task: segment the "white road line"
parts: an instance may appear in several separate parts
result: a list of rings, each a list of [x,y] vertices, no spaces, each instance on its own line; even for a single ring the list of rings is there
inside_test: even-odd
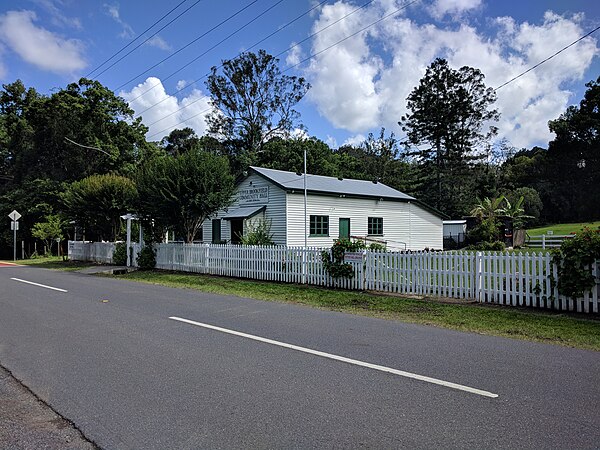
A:
[[[169,319],[201,327],[266,343],[322,357],[355,365],[372,369],[397,375],[404,377],[426,382],[491,398],[497,398],[498,395],[490,392],[446,381],[430,377],[399,370],[383,366],[369,363],[319,351],[258,336],[223,328],[178,317],[169,317]]]
[[[25,280],[17,278],[11,278],[11,280],[12,280],[32,285],[57,291],[64,292],[68,292],[67,290],[50,286],[45,285]]]

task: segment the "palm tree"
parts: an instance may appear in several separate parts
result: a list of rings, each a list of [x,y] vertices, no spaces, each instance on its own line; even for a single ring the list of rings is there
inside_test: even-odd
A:
[[[502,195],[496,198],[492,199],[488,197],[484,198],[483,201],[479,200],[477,205],[471,210],[470,214],[480,219],[488,218],[491,219],[495,219],[499,215],[503,214],[505,210],[501,207],[504,200],[505,202],[505,197]]]
[[[510,217],[513,221],[513,225],[514,229],[519,229],[523,228],[526,219],[532,218],[534,216],[526,215],[523,206],[524,200],[524,196],[521,196],[517,202],[513,206],[508,199],[505,199],[505,207],[501,209],[501,214],[505,216]]]

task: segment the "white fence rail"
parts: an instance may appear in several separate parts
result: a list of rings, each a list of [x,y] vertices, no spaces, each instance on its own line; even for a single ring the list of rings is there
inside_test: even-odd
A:
[[[543,252],[528,254],[493,252],[365,252],[362,261],[353,262],[355,276],[350,279],[335,279],[326,274],[321,257],[322,249],[312,248],[259,247],[193,244],[156,244],[156,268],[161,269],[291,283],[299,283],[356,290],[369,290],[403,294],[471,299],[484,303],[574,311],[599,313],[599,293],[600,263],[595,263],[592,268],[597,284],[582,298],[574,300],[562,297],[550,281],[552,275],[556,280],[556,269],[549,254]],[[86,244],[78,242],[69,242],[69,258],[74,259],[107,262],[112,256],[113,244]],[[136,244],[133,250],[134,256],[140,249]]]
[[[526,244],[528,247],[532,247],[545,249],[550,248],[556,248],[560,247],[564,240],[569,239],[574,237],[576,235],[542,235],[538,236],[532,236],[527,238]]]

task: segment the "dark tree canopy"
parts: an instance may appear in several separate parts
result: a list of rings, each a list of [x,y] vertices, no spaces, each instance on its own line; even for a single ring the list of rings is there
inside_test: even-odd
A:
[[[600,184],[600,78],[585,85],[589,88],[578,106],[571,106],[557,119],[549,122],[549,129],[557,135],[549,144],[543,180],[548,185],[552,185],[552,189],[547,191],[544,196],[545,209],[544,215],[550,214],[549,219],[553,221],[585,221],[598,219],[600,208],[600,196],[597,191]]]
[[[165,228],[173,229],[185,237],[186,242],[193,242],[204,220],[217,211],[229,205],[234,192],[234,179],[230,172],[228,163],[226,158],[202,151],[191,151],[175,157],[165,156],[149,161],[141,167],[136,178],[139,197],[138,209],[141,216],[152,219]]]
[[[161,140],[161,144],[168,155],[176,156],[194,149],[198,149],[200,145],[200,139],[192,128],[186,127],[187,128],[173,130],[170,134]]]
[[[494,90],[485,86],[483,74],[477,69],[465,66],[457,70],[452,69],[446,60],[438,58],[427,69],[418,86],[414,88],[407,99],[408,114],[402,117],[399,124],[407,134],[406,145],[410,155],[421,161],[424,175],[422,198],[444,212],[453,215],[465,213],[465,192],[462,178],[468,170],[469,164],[483,157],[483,148],[497,132],[496,128],[488,123],[499,119],[498,111],[489,107],[497,100]],[[433,183],[435,189],[430,188]]]
[[[266,142],[274,136],[286,137],[293,128],[299,126],[299,114],[294,108],[307,92],[310,86],[303,77],[283,75],[278,67],[278,59],[260,49],[258,53],[246,52],[234,59],[223,61],[221,68],[213,67],[212,72],[205,83],[210,93],[213,110],[208,117],[209,132],[219,138],[239,141],[239,148],[250,153],[256,152]]]

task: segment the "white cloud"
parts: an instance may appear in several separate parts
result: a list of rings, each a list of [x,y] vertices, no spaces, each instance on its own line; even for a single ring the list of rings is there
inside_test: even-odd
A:
[[[539,23],[519,23],[511,18],[499,18],[490,22],[498,31],[493,37],[486,36],[472,25],[464,24],[448,29],[429,23],[419,24],[406,17],[390,18],[314,58],[306,69],[306,75],[312,86],[308,97],[316,106],[319,112],[335,126],[359,134],[383,126],[390,131],[398,130],[397,122],[406,111],[406,98],[424,74],[426,68],[435,57],[445,57],[454,69],[466,65],[480,69],[485,74],[487,86],[496,87],[585,34],[581,28],[582,15],[560,16],[548,11]],[[502,115],[499,125],[499,138],[506,138],[519,148],[547,143],[552,138],[546,123],[559,116],[568,106],[571,93],[566,86],[569,82],[581,80],[598,51],[595,39],[588,37],[550,61],[498,91],[496,107]],[[312,43],[312,53],[319,52],[375,20],[390,8],[386,0],[362,10],[315,37]],[[342,1],[323,8],[313,27],[319,29],[349,12],[354,7]],[[444,2],[447,11],[477,6],[475,2]]]
[[[188,127],[194,129],[199,136],[205,134],[206,128],[205,116],[210,110],[209,98],[196,88],[187,96],[180,100],[176,97],[168,94],[165,90],[160,79],[150,76],[145,82],[138,85],[128,92],[124,91],[119,93],[129,104],[136,114],[143,113],[143,123],[149,126],[148,138],[154,141],[160,140],[174,129]],[[148,111],[142,112],[151,107]]]
[[[447,15],[459,15],[467,11],[477,8],[481,5],[481,0],[437,0],[428,8],[433,17],[440,19]]]
[[[115,22],[117,22],[121,26],[122,30],[119,36],[125,39],[130,39],[134,37],[135,33],[131,26],[120,18],[120,8],[118,4],[105,4],[103,5],[107,12],[109,16],[111,16]]]
[[[331,148],[338,148],[338,144],[336,138],[332,136],[328,135],[327,136],[325,143]]]
[[[187,85],[188,84],[186,80],[179,80],[176,85],[177,90],[181,90],[185,88]]]
[[[366,139],[365,135],[359,134],[355,135],[348,138],[343,142],[342,146],[346,145],[359,147]]]
[[[172,47],[161,37],[157,35],[155,36],[154,36],[146,42],[146,44],[160,49],[163,50],[168,51],[172,50]]]
[[[38,19],[33,11],[10,11],[0,16],[0,40],[10,49],[16,53],[24,60],[44,70],[65,74],[71,74],[86,67],[86,62],[83,56],[84,47],[80,40],[72,39],[67,39],[38,26],[33,23]]]
[[[288,67],[290,66],[294,66],[300,63],[302,54],[301,51],[301,47],[294,42],[289,46],[293,48],[288,52],[288,53],[286,57],[286,63]]]
[[[63,5],[62,1],[58,0],[31,0],[35,3],[46,10],[50,14],[52,22],[54,25],[63,27],[66,26],[74,28],[82,31],[83,27],[79,18],[66,16],[60,9]]]

